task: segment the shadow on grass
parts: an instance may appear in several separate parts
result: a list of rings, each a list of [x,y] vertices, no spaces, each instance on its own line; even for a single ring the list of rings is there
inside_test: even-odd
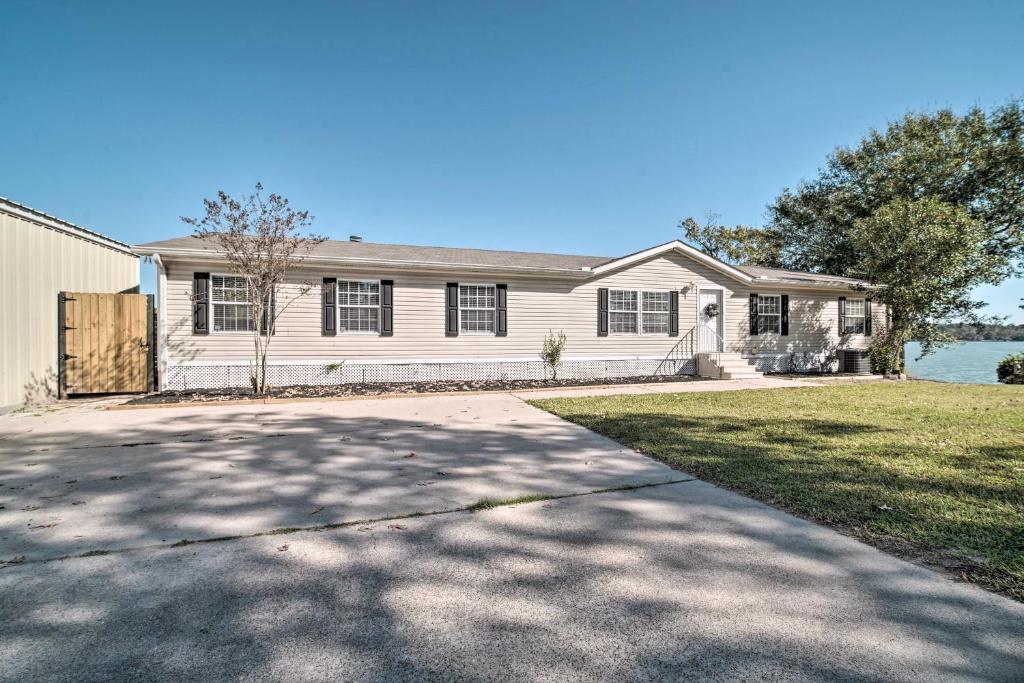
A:
[[[682,416],[664,412],[614,414],[573,410],[561,412],[564,417],[688,473],[818,521],[833,525],[871,542],[954,570],[957,576],[1024,601],[1024,491],[1006,469],[1024,462],[1022,448],[1011,446],[979,447],[964,455],[937,455],[931,445],[907,440],[902,430],[861,422],[786,417],[781,419]]]

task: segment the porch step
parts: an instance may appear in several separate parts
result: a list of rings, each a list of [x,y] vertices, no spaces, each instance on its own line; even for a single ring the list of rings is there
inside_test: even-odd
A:
[[[723,372],[721,378],[721,379],[726,380],[749,379],[758,379],[763,378],[763,373],[756,371],[744,372]]]
[[[705,354],[711,368],[703,371],[704,375],[722,379],[758,379],[763,377],[763,373],[757,370],[751,361],[742,357],[740,353],[734,352],[724,352],[717,354]]]

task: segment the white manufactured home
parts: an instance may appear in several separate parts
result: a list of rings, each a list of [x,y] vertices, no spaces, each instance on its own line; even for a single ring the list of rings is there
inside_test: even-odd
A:
[[[128,245],[43,212],[0,197],[0,408],[56,398],[58,363],[58,294],[63,291],[110,293],[137,291],[139,286],[139,260]]]
[[[671,374],[700,374],[720,377],[755,376],[767,371],[836,371],[845,357],[861,359],[873,330],[884,324],[885,309],[872,303],[865,283],[845,278],[725,264],[677,240],[618,258],[363,243],[353,241],[326,241],[302,261],[275,294],[279,313],[271,349],[271,381],[274,386],[352,382],[427,381],[458,379],[531,379],[545,376],[538,354],[547,333],[564,331],[567,341],[560,378],[592,378]],[[160,387],[169,390],[248,386],[254,322],[243,297],[245,284],[211,242],[185,237],[135,246],[135,252],[155,259],[158,269]]]

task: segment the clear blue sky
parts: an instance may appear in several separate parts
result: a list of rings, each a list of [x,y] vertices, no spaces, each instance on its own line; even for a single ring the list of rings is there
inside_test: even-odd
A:
[[[0,194],[135,244],[188,233],[177,216],[200,213],[200,200],[218,189],[245,192],[258,180],[315,214],[317,231],[339,239],[356,232],[373,241],[617,255],[678,237],[677,220],[714,209],[728,223],[758,224],[778,191],[812,175],[830,151],[910,109],[996,105],[1024,93],[1024,6],[1017,2],[824,3],[546,2],[174,2],[28,2],[5,0],[0,45]],[[1023,320],[1024,281],[982,290],[993,311]]]

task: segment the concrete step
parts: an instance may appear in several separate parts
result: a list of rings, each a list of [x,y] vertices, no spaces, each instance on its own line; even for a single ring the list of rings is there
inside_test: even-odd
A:
[[[763,377],[763,373],[757,370],[751,361],[742,357],[739,352],[722,352],[715,354],[711,353],[703,354],[711,361],[716,371],[712,376],[716,375],[722,379],[754,379]]]
[[[727,372],[723,373],[721,379],[727,380],[746,379],[758,379],[763,378],[763,374],[757,371],[750,372]]]

